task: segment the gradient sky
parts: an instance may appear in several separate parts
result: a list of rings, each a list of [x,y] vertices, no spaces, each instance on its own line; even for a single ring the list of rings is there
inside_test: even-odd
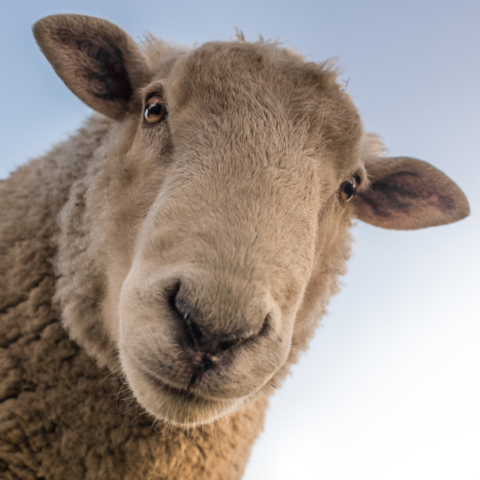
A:
[[[138,40],[148,30],[168,41],[189,45],[210,40],[234,38],[236,26],[250,39],[276,38],[315,61],[337,56],[343,69],[341,77],[361,113],[367,130],[382,134],[391,155],[414,156],[433,163],[461,186],[470,200],[472,216],[456,224],[412,232],[387,231],[359,223],[355,228],[356,243],[342,292],[334,298],[310,349],[272,400],[264,432],[256,444],[244,478],[248,480],[317,480],[401,480],[449,479],[478,480],[480,476],[480,226],[477,213],[480,205],[480,4],[479,0],[329,1],[183,1],[167,2],[140,0],[134,2],[102,1],[37,1],[2,2],[0,6],[0,57],[2,63],[0,125],[1,138],[0,179],[19,165],[43,153],[77,127],[90,112],[56,76],[34,43],[30,25],[40,18],[51,13],[79,13],[100,16],[118,24]]]

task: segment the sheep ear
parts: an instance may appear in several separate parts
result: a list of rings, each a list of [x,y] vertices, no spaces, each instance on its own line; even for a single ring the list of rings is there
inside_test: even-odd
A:
[[[79,15],[52,15],[39,20],[33,27],[34,36],[42,51],[59,76],[74,94],[93,109],[115,119],[121,119],[130,106],[134,91],[148,80],[148,73],[145,63],[137,45],[129,35],[112,23],[98,18]]]
[[[469,215],[470,211],[467,198],[460,188],[449,178],[445,174],[426,162],[412,158],[404,157],[395,158],[377,158],[367,163],[366,167],[369,178],[369,187],[355,195],[353,202],[357,218],[363,221],[383,228],[405,230],[415,229],[446,224],[460,220]]]

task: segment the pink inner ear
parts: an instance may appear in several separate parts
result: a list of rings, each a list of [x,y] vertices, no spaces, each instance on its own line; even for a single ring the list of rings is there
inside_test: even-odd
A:
[[[392,213],[399,212],[407,213],[412,210],[417,208],[418,200],[426,206],[433,207],[444,212],[447,212],[455,209],[455,204],[453,199],[448,195],[438,191],[438,185],[429,185],[424,178],[415,172],[402,171],[387,176],[380,180],[374,181],[370,186],[370,190],[361,193],[363,200],[367,203],[374,209],[376,214],[383,216],[388,216]]]
[[[103,39],[97,39],[97,41],[92,41],[92,39],[72,36],[68,31],[58,30],[56,38],[60,41],[61,45],[65,47],[72,52],[77,52],[83,56],[83,62],[78,61],[78,65],[73,64],[74,69],[78,79],[83,78],[92,95],[100,100],[128,102],[132,96],[133,90],[125,65],[124,55],[118,46]]]

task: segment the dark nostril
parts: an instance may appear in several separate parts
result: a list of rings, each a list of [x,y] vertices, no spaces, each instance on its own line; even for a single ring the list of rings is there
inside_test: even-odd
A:
[[[176,302],[177,296],[181,286],[181,282],[178,282],[166,290],[166,296],[168,304],[171,310],[180,315],[182,314],[178,311],[176,304]]]
[[[202,359],[201,366],[204,370],[208,370],[212,367],[214,362],[212,360],[209,356],[206,356]]]
[[[267,314],[260,330],[257,334],[259,337],[267,335],[270,330],[271,326],[270,323],[271,321],[270,314]]]
[[[194,315],[191,308],[188,305],[179,295],[181,285],[179,281],[168,294],[168,303],[170,308],[182,322],[182,324],[186,327],[187,333],[187,338],[189,339],[190,347],[195,347],[203,337],[202,331],[194,320]]]
[[[197,324],[193,321],[192,317],[188,314],[184,314],[184,319],[187,327],[191,335],[195,342],[197,342],[201,340],[203,336],[203,335],[200,329]]]
[[[215,352],[221,354],[229,350],[238,345],[258,337],[266,335],[270,327],[270,317],[271,316],[267,315],[260,329],[256,331],[251,331],[248,333],[234,336],[230,336],[218,341],[216,345]]]
[[[218,351],[220,352],[224,352],[230,349],[238,343],[240,343],[238,341],[234,341],[230,340],[231,341],[222,341],[218,342],[217,347]]]
[[[253,341],[257,338],[267,335],[270,328],[270,316],[266,315],[262,324],[255,328],[249,327],[239,331],[221,334],[221,332],[209,329],[207,325],[204,325],[202,312],[198,310],[196,306],[188,301],[188,292],[182,286],[181,282],[179,281],[166,291],[167,302],[173,315],[177,318],[177,325],[180,343],[187,347],[191,352],[195,352],[196,358],[195,362],[199,362],[204,370],[210,369],[214,364],[218,363],[225,353],[231,350],[235,347],[246,342]]]

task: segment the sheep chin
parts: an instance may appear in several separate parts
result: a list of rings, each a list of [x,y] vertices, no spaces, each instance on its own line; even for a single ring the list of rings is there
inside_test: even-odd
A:
[[[131,390],[140,405],[157,420],[179,427],[192,427],[212,423],[239,408],[245,402],[244,398],[223,400],[206,399],[185,391],[171,387],[152,375],[139,368],[134,360],[125,350],[121,349],[120,356],[122,367]]]

